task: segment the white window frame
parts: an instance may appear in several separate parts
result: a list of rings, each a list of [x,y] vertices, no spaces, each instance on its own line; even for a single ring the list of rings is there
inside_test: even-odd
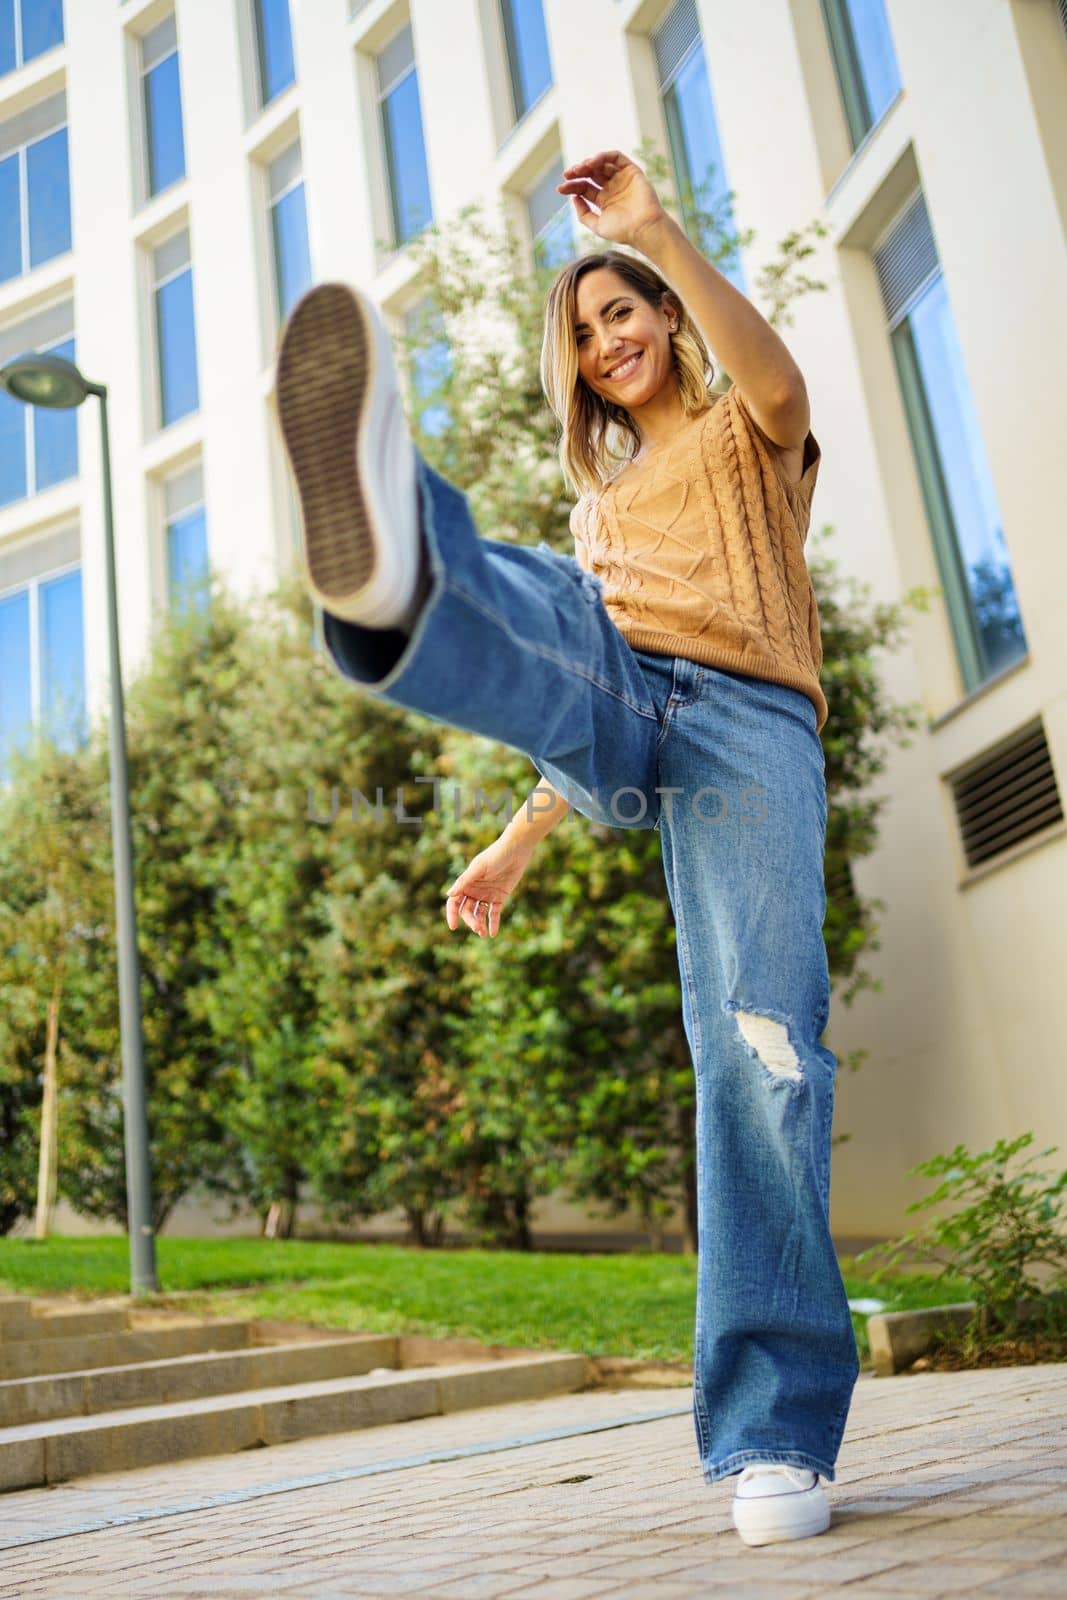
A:
[[[13,9],[15,29],[15,65],[11,73],[19,72],[28,64],[23,54],[24,46],[22,19],[22,0],[13,0]],[[54,50],[64,48],[66,43],[66,15],[64,9],[63,18],[63,38],[55,45],[29,59],[34,62],[49,54]]]
[[[174,602],[170,582],[170,550],[171,530],[174,522],[198,510],[202,510],[204,514],[208,566],[210,567],[210,531],[207,524],[206,501],[202,458],[199,456],[168,472],[159,485],[162,530],[161,547],[162,598],[166,611],[172,611]],[[168,508],[168,496],[176,491],[182,479],[199,477],[198,494],[178,509],[172,510]]]
[[[180,55],[176,12],[171,11],[137,39],[138,102],[140,107],[139,130],[142,143],[141,164],[141,185],[143,201],[147,203],[168,192],[187,178],[187,169],[180,178],[158,191],[152,191],[149,152],[148,110],[144,84],[148,73],[164,63],[172,54],[179,57],[179,86],[181,81]],[[154,60],[149,67],[145,67],[145,46],[147,41],[162,31],[170,23],[174,26],[174,45]],[[182,125],[183,149],[185,141],[185,109],[179,87],[179,102]]]
[[[147,244],[147,258],[149,289],[152,408],[152,432],[160,434],[201,413],[200,380],[201,376],[195,312],[195,295],[193,309],[193,329],[194,351],[197,365],[198,403],[196,408],[168,422],[163,419],[163,373],[160,357],[160,335],[157,294],[160,289],[186,271],[192,272],[192,243],[190,223],[186,215],[179,227],[173,229],[163,237]],[[184,233],[187,238],[187,258],[183,264],[161,277],[157,277],[157,254]]]
[[[299,185],[305,185],[302,140],[298,130],[276,152],[263,160],[263,191],[265,199],[265,232],[269,265],[269,287],[272,331],[276,335],[283,317],[279,289],[279,264],[277,259],[275,232],[273,221],[275,207]],[[297,152],[296,161],[297,175],[275,194],[272,189],[272,169],[290,155],[294,148]],[[309,259],[311,254],[310,227],[306,186],[304,199],[308,236],[307,240]]]
[[[29,263],[28,175],[27,156],[28,146],[41,141],[62,128],[68,129],[68,206],[71,193],[69,162],[69,129],[65,89],[0,122],[0,157],[8,160],[13,153],[18,157],[20,222],[20,272],[0,285],[0,290],[28,276],[33,272],[73,251],[73,227],[71,248],[35,265]],[[32,135],[20,139],[17,131],[11,144],[5,144],[4,131],[9,124],[23,122],[29,125],[40,121]],[[54,114],[54,122],[48,119]]]
[[[27,317],[22,318],[0,330],[0,365],[13,356],[28,350],[47,352],[71,338],[76,340],[73,299],[68,296]],[[9,510],[34,498],[38,492],[37,485],[37,464],[32,435],[32,406],[24,405],[24,428],[23,441],[24,461],[27,466],[27,487],[24,499],[8,501],[0,510]],[[77,481],[80,472],[63,483]],[[49,489],[60,486],[50,484]]]
[[[25,591],[29,591],[29,632],[31,711],[31,726],[35,731],[40,728],[41,712],[41,672],[40,649],[41,632],[40,615],[40,586],[74,572],[82,572],[83,561],[81,555],[76,559],[46,570],[0,591],[0,603]],[[83,693],[87,690],[84,638],[84,575],[82,586],[83,626],[82,677]]]

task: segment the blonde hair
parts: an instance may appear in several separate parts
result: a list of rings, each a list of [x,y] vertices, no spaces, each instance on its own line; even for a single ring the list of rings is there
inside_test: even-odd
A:
[[[558,445],[560,461],[568,487],[579,494],[599,489],[616,469],[635,456],[641,437],[637,424],[627,409],[594,393],[580,376],[575,332],[578,284],[587,273],[604,267],[617,273],[634,293],[659,310],[665,299],[678,311],[678,328],[669,338],[685,416],[693,415],[709,407],[709,387],[713,366],[703,338],[682,302],[662,277],[644,260],[612,250],[582,256],[563,267],[551,287],[546,306],[540,372],[544,395],[560,427]]]

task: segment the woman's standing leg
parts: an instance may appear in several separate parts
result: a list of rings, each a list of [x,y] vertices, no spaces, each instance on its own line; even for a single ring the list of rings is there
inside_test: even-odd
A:
[[[684,1016],[695,1067],[699,1254],[694,1376],[694,1417],[702,1469],[709,1484],[758,1460],[809,1468],[831,1482],[860,1364],[847,1299],[829,1229],[830,1144],[837,1059],[820,1041],[829,1014],[830,988],[822,926],[825,913],[823,862],[826,816],[824,760],[813,703],[797,690],[680,660],[660,735],[661,835],[665,873],[676,921]]]

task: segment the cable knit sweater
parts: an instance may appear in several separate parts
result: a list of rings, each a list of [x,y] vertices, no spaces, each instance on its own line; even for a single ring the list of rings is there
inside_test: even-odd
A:
[[[796,688],[813,700],[820,733],[829,711],[819,680],[822,650],[817,604],[804,553],[822,450],[812,431],[805,440],[802,478],[790,483],[777,453],[733,386],[698,415],[687,419],[670,445],[626,467],[597,492],[583,496],[572,511],[570,524],[579,566],[601,580],[604,609],[634,648],[686,658]]]

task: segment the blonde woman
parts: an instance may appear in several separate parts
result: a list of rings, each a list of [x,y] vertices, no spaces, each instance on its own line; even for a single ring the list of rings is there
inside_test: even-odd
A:
[[[830,1140],[837,1058],[822,1042],[831,997],[823,933],[826,802],[819,618],[803,551],[820,459],[803,378],[782,340],[742,294],[699,254],[664,210],[641,168],[619,151],[605,151],[566,169],[562,185],[582,225],[607,244],[630,247],[579,258],[560,270],[547,302],[541,379],[560,426],[560,462],[578,498],[571,520],[578,558],[478,537],[464,496],[427,466],[409,440],[387,335],[370,301],[341,283],[315,287],[293,309],[279,354],[277,391],[281,426],[300,498],[306,575],[334,664],[367,693],[525,751],[543,779],[494,843],[477,855],[446,894],[447,925],[492,938],[538,843],[571,808],[612,826],[658,828],[676,932],[685,1026],[695,1069],[699,1248],[693,1413],[701,1468],[708,1484],[737,1473],[733,1522],[749,1545],[806,1537],[830,1525],[827,1497],[860,1363],[829,1225]],[[734,377],[726,394],[710,389],[709,345]]]

